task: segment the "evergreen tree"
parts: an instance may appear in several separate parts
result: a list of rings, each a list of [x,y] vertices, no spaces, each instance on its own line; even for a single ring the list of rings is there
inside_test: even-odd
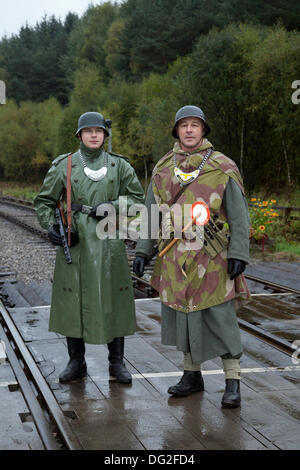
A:
[[[9,39],[5,38],[0,42],[0,68],[6,69],[7,75],[7,92],[9,97],[13,98],[18,102],[29,100],[36,102],[40,102],[52,96],[58,99],[62,104],[66,104],[68,100],[68,91],[67,82],[65,78],[65,72],[62,66],[62,58],[66,52],[67,48],[67,42],[70,30],[76,22],[76,15],[68,16],[64,25],[53,16],[49,19],[45,16],[42,21],[33,28],[26,26],[22,27],[18,35],[13,36]]]

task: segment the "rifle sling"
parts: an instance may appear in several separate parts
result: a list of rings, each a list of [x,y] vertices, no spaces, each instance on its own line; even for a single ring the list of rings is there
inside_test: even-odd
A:
[[[68,240],[68,245],[70,248],[71,244],[71,227],[72,223],[71,210],[71,181],[72,161],[72,154],[68,156],[67,167],[67,216],[67,220]]]

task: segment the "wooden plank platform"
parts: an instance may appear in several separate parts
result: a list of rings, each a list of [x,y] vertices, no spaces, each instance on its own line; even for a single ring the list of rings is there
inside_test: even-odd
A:
[[[0,364],[1,364],[5,363],[7,358],[5,350],[5,344],[4,342],[0,340]]]
[[[136,303],[138,329],[135,335],[125,338],[125,357],[126,365],[133,375],[133,385],[122,385],[109,378],[106,345],[86,345],[87,377],[69,384],[59,384],[58,377],[68,360],[65,338],[48,330],[49,307],[29,307],[10,309],[11,314],[28,346],[85,449],[124,450],[144,450],[259,449],[299,449],[300,419],[299,397],[300,379],[300,365],[293,364],[290,357],[242,331],[244,351],[241,361],[242,373],[241,389],[242,407],[235,409],[223,409],[220,404],[224,389],[224,376],[220,357],[203,364],[205,391],[183,398],[172,397],[166,392],[169,386],[177,383],[182,374],[183,355],[173,347],[162,345],[160,341],[160,301],[153,299],[138,299]]]
[[[16,380],[11,367],[7,362],[0,365],[0,401],[1,405],[0,420],[0,450],[43,450],[43,445],[37,431],[34,423],[31,418],[29,411],[22,394],[18,388]]]

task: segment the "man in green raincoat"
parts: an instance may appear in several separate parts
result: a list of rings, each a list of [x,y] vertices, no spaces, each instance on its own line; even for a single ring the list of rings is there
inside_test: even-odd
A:
[[[186,396],[191,393],[205,390],[200,367],[201,363],[219,356],[222,358],[226,382],[226,387],[222,402],[222,406],[235,407],[240,405],[240,358],[242,354],[242,345],[236,315],[236,308],[250,299],[250,294],[242,272],[249,260],[249,215],[240,173],[235,163],[224,155],[216,151],[206,137],[210,130],[203,111],[195,106],[185,106],[177,111],[172,136],[178,139],[173,148],[157,164],[154,169],[146,200],[147,211],[144,216],[144,220],[151,228],[154,211],[150,210],[156,205],[163,214],[161,228],[158,237],[158,248],[162,256],[158,256],[151,281],[152,286],[159,292],[162,304],[162,344],[174,345],[184,353],[184,373],[178,384],[169,388],[168,392],[175,396]],[[197,236],[194,242],[175,235],[178,215],[173,208],[179,205],[180,209],[188,208],[188,215],[193,203],[202,203],[206,216],[196,231]],[[133,268],[138,277],[143,275],[144,267],[152,253],[155,242],[153,238],[138,240]],[[172,236],[179,239],[164,255],[162,251],[169,243]],[[171,237],[163,237],[165,225],[169,225]]]
[[[109,124],[99,112],[88,112],[79,117],[76,135],[80,141],[80,149],[72,155],[71,182],[72,219],[72,234],[78,232],[79,243],[70,248],[72,263],[67,264],[62,246],[58,248],[54,273],[49,330],[54,331],[66,336],[70,359],[66,368],[59,377],[61,382],[67,382],[86,375],[85,344],[108,344],[109,373],[120,383],[131,383],[131,375],[127,370],[123,361],[124,347],[124,336],[133,335],[136,329],[135,308],[132,284],[124,241],[117,237],[100,237],[97,227],[110,210],[115,212],[118,219],[119,196],[127,197],[127,208],[134,204],[144,203],[144,193],[133,168],[125,157],[104,150],[104,142],[110,131]],[[34,203],[41,226],[47,230],[50,240],[61,246],[62,242],[54,216],[55,210],[61,195],[66,201],[67,164],[69,153],[56,158],[46,176],[41,189]]]

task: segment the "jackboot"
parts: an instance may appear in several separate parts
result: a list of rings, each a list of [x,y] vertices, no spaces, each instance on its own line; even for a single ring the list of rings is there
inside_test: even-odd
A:
[[[82,338],[75,338],[67,337],[67,343],[68,351],[70,359],[66,367],[59,377],[59,382],[69,382],[75,379],[80,378],[85,376],[87,372],[87,368],[84,356],[85,352],[85,346],[84,342]]]
[[[235,407],[239,407],[241,402],[240,387],[240,380],[236,379],[226,379],[226,385],[225,392],[223,396],[222,401],[221,403],[223,407],[233,408]]]
[[[107,344],[109,352],[108,358],[109,362],[109,372],[112,377],[115,377],[118,383],[128,384],[132,382],[132,377],[126,368],[125,364],[123,360],[124,354],[124,337],[114,338],[114,340]]]
[[[184,370],[184,374],[180,380],[176,385],[169,387],[168,392],[173,395],[178,397],[182,397],[190,395],[191,393],[204,391],[204,383],[201,371],[196,371]]]

